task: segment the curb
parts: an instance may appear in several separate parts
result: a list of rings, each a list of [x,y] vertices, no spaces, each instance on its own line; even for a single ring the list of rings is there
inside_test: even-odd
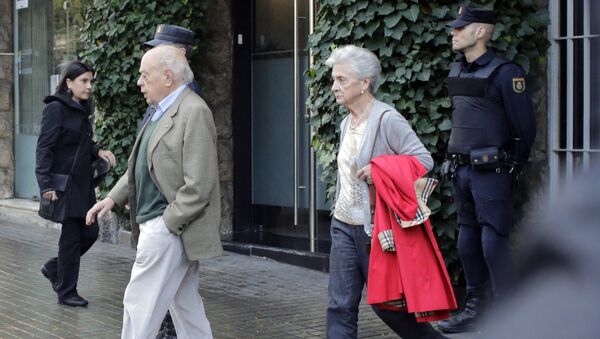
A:
[[[24,225],[28,225],[50,229],[60,230],[62,225],[42,218],[37,214],[39,207],[39,202],[26,199],[11,198],[9,199],[0,199],[0,219],[7,222]],[[99,220],[100,232],[98,240],[107,243],[131,246],[131,235],[129,231],[118,229],[115,218],[110,219],[104,218],[103,220]]]

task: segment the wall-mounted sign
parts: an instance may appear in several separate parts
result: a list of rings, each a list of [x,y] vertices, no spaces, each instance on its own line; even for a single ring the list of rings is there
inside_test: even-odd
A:
[[[28,8],[28,0],[16,0],[16,9],[19,9]]]

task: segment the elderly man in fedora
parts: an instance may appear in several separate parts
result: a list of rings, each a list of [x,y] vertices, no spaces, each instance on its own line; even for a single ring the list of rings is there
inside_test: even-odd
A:
[[[219,227],[221,215],[216,140],[216,130],[211,112],[204,100],[187,87],[194,77],[184,54],[174,46],[159,46],[146,52],[141,61],[138,84],[148,104],[157,108],[138,134],[128,161],[127,171],[118,181],[106,198],[95,204],[87,213],[86,224],[90,224],[107,213],[116,205],[130,204],[132,235],[138,246],[130,280],[123,297],[124,309],[122,339],[155,337],[168,308],[174,321],[178,338],[208,339],[213,337],[199,291],[199,260],[222,255]]]
[[[189,63],[192,53],[192,46],[194,42],[195,33],[189,29],[180,26],[167,24],[161,24],[156,27],[154,38],[141,45],[146,49],[150,49],[160,45],[171,45],[180,49],[184,53]],[[170,339],[176,337],[176,331],[174,327],[170,313],[168,311],[161,326],[157,339]],[[155,107],[148,106],[138,126],[138,132],[149,117],[154,113]],[[202,95],[202,87],[194,80],[187,84],[190,89],[200,96]]]
[[[143,48],[150,49],[160,45],[171,45],[182,50],[189,62],[191,57],[193,44],[195,36],[194,32],[186,28],[180,26],[165,24],[161,24],[157,26],[155,34],[152,40],[147,41],[143,44]],[[201,97],[202,90],[201,86],[194,80],[188,84],[188,87]],[[154,107],[148,106],[139,127],[143,125],[151,114],[154,112]]]

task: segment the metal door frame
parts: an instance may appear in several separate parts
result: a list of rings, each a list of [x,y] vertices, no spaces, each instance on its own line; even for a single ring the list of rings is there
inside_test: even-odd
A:
[[[303,78],[300,69],[300,64],[301,52],[300,47],[299,12],[299,0],[294,0],[294,77],[293,75],[294,83],[294,107],[293,111],[294,117],[294,195],[294,226],[298,226],[299,195],[301,189],[308,189],[309,199],[309,244],[310,252],[316,252],[317,234],[316,230],[317,226],[317,207],[316,160],[315,151],[311,145],[311,141],[313,136],[313,131],[310,125],[310,115],[308,111],[300,112],[300,100],[301,96],[300,89],[300,82]],[[300,186],[299,182],[300,172],[300,123],[308,123],[309,136],[309,170],[308,187]],[[313,0],[308,0],[308,35],[312,34],[314,30],[315,5]],[[309,68],[313,66],[312,52],[309,48]]]

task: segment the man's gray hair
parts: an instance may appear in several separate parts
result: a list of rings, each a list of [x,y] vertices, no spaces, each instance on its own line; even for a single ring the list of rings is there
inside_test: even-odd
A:
[[[191,83],[194,79],[194,75],[182,50],[172,45],[160,45],[153,48],[148,52],[155,53],[157,62],[160,68],[172,70],[176,81],[185,84]]]
[[[369,87],[370,92],[374,94],[379,84],[378,83],[381,72],[381,65],[376,55],[372,52],[370,50],[352,45],[346,45],[335,49],[324,63],[329,67],[332,67],[336,64],[340,64],[345,63],[349,65],[357,78],[361,80],[369,78],[371,81]]]

